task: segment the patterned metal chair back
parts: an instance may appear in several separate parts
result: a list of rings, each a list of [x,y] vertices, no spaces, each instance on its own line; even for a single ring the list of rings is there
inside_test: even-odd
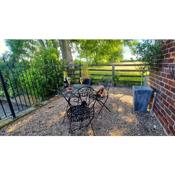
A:
[[[73,131],[81,129],[83,127],[88,127],[95,115],[95,105],[96,99],[92,99],[91,97],[95,92],[96,91],[92,88],[88,86],[84,86],[80,88],[69,98],[69,107],[67,111],[67,116],[69,120],[70,126],[69,132],[72,133]],[[72,124],[78,122],[80,122],[81,123],[79,127],[77,129],[75,126],[73,130],[72,128]]]
[[[82,87],[77,90],[77,94],[80,102],[82,103],[86,103],[86,105],[90,107],[95,105],[95,99],[91,97],[96,93],[95,91],[92,87],[88,86],[84,86]]]
[[[101,84],[102,85],[104,86],[105,96],[109,97],[107,96],[109,96],[109,92],[110,88],[112,85],[111,81],[109,80],[104,79]]]

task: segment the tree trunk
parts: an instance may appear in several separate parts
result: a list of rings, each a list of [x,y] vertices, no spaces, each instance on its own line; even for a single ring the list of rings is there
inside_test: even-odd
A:
[[[59,40],[60,47],[62,55],[63,60],[65,60],[66,61],[68,65],[73,65],[73,59],[70,46],[69,44],[69,40]]]
[[[67,66],[67,71],[69,76],[73,76],[74,74],[74,70],[73,59],[70,44],[69,46],[70,42],[69,40],[59,40],[60,47],[63,60],[65,60],[68,67]]]

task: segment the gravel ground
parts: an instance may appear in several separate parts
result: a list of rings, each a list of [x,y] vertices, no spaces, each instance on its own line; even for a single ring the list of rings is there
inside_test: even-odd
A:
[[[110,91],[110,95],[107,104],[111,111],[110,113],[104,109],[99,116],[96,116],[92,123],[92,127],[89,127],[76,132],[72,135],[83,136],[95,135],[98,136],[161,136],[165,135],[164,131],[163,129],[155,118],[149,115],[149,113],[132,113],[132,94],[131,89],[127,88],[112,88]],[[66,136],[70,135],[68,131],[69,129],[68,121],[66,119],[63,124],[63,119],[65,115],[65,111],[66,103],[63,98],[57,97],[53,97],[48,104],[44,106],[39,108],[34,112],[31,113],[9,125],[0,130],[0,135],[30,136],[46,136],[44,135],[56,136],[60,135],[62,136]],[[97,105],[96,107],[97,111],[99,109]]]
[[[9,107],[9,103],[8,105],[7,101],[3,100],[1,101],[7,116],[9,117],[11,114],[10,108]],[[20,103],[18,103],[18,107],[16,103],[12,103],[13,107],[13,108],[16,114],[19,110],[23,110],[27,108],[25,105],[20,105]],[[2,119],[6,118],[6,117],[3,110],[1,104],[0,107],[0,118]]]

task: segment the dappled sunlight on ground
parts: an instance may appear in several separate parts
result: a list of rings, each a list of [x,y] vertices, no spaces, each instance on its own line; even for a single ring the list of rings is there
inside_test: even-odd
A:
[[[124,113],[125,110],[124,109],[121,105],[120,108],[119,106],[117,111],[120,113]]]
[[[24,119],[25,120],[20,120],[11,125],[7,128],[7,133],[10,133],[20,128],[24,125],[25,125],[29,122],[33,120],[33,116],[30,116]]]
[[[114,136],[120,136],[124,135],[124,133],[126,129],[117,129],[119,130],[114,130],[109,133],[109,135]]]
[[[121,116],[121,119],[126,122],[132,124],[136,124],[137,122],[137,118],[131,114],[128,116]]]
[[[111,103],[122,105],[124,105],[126,107],[132,108],[132,105],[133,99],[131,95],[127,95],[121,94],[123,95],[118,96],[114,94],[110,94],[110,99]]]
[[[126,96],[128,95],[121,97],[120,100],[122,103],[126,104],[131,106],[132,104],[132,96]]]
[[[49,121],[48,119],[47,126],[48,128],[56,124],[61,120],[63,120],[61,119],[65,116],[65,112],[61,112],[63,111],[60,112],[56,115],[52,116],[52,117]]]
[[[76,132],[72,135],[89,136],[95,135],[100,136],[112,136],[135,135],[163,135],[163,132],[156,121],[154,118],[150,120],[149,114],[136,114],[132,113],[132,104],[133,102],[131,89],[127,88],[111,88],[109,98],[106,104],[111,111],[110,113],[104,108],[99,116],[98,113],[100,105],[96,104],[96,112],[94,120],[92,122],[93,130],[89,125],[89,127]],[[69,123],[67,118],[64,120],[67,103],[65,101],[62,97],[54,97],[44,106],[39,108],[35,111],[31,113],[9,125],[0,130],[0,135],[19,135],[23,136],[28,135],[34,136],[37,135],[41,136],[50,135],[56,135],[65,136],[70,135],[68,131],[69,131]],[[159,130],[153,130],[153,125],[157,125],[157,128],[160,128]],[[146,122],[141,121],[145,117]]]
[[[52,116],[54,117],[47,122],[47,126],[48,128],[55,124],[56,122],[57,124],[60,120],[61,119],[57,116]]]
[[[89,136],[93,136],[94,134],[92,129],[90,127],[87,132],[88,137]]]
[[[118,110],[118,105],[116,103],[112,103],[111,105],[112,107],[113,112],[114,111],[118,111],[119,109]]]

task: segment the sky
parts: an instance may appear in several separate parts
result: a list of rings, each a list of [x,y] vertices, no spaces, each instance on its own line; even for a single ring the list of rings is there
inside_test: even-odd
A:
[[[127,46],[124,47],[123,56],[124,60],[130,60],[132,57],[134,59],[136,56],[132,54],[130,48]]]
[[[133,56],[129,48],[130,47],[125,46],[127,47],[124,47],[124,49],[123,56],[125,60],[130,60],[130,58],[134,58],[134,54]],[[5,41],[2,39],[0,39],[0,54],[1,56],[4,52],[9,50],[7,46],[5,45]]]
[[[7,46],[5,45],[5,41],[1,39],[0,40],[0,55],[1,55],[6,51],[8,50]]]

